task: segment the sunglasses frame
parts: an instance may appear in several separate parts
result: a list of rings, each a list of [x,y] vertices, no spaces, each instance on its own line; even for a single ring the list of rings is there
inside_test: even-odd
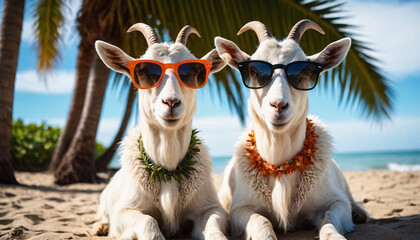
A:
[[[212,62],[207,60],[195,59],[182,61],[177,63],[163,63],[158,61],[152,60],[143,59],[141,60],[137,60],[129,61],[128,64],[129,72],[130,70],[131,79],[135,87],[139,89],[148,89],[153,88],[160,84],[167,69],[173,69],[175,76],[177,77],[179,82],[184,86],[188,88],[197,89],[204,87],[206,85],[210,72],[210,70],[212,66]],[[153,63],[158,65],[161,67],[162,71],[161,75],[159,79],[156,83],[155,85],[148,87],[141,87],[136,83],[134,75],[134,70],[137,64],[142,62]],[[178,69],[182,64],[186,64],[187,63],[199,63],[203,64],[206,70],[206,76],[205,81],[202,86],[198,87],[195,87],[189,86],[182,81],[178,73]]]
[[[286,78],[289,84],[294,88],[301,91],[308,91],[313,89],[316,87],[318,80],[320,74],[323,70],[324,65],[320,63],[312,61],[296,61],[285,65],[283,64],[274,64],[274,65],[266,61],[258,60],[246,60],[248,61],[243,61],[238,63],[238,68],[241,74],[242,79],[244,84],[247,88],[254,89],[258,89],[263,88],[269,84],[273,79],[272,75],[273,76],[275,69],[283,69],[284,73],[286,74]],[[288,74],[287,73],[287,69],[291,64],[295,64],[296,63],[310,63],[315,65],[317,70],[319,70],[319,71],[316,78],[314,86],[310,88],[306,89],[302,89],[294,86],[290,83]],[[271,66],[271,68],[270,81],[267,81],[263,86],[257,87],[253,87],[247,86],[243,77],[241,69],[244,65],[243,64],[249,62],[258,62],[266,64],[270,66]]]

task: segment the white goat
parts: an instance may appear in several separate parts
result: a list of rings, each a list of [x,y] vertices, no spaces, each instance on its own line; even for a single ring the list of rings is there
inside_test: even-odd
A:
[[[227,215],[218,200],[216,190],[212,184],[211,169],[211,161],[206,147],[202,143],[198,145],[200,152],[194,156],[194,170],[188,178],[184,178],[179,182],[174,179],[170,181],[163,181],[152,177],[140,160],[139,141],[140,136],[145,151],[155,165],[160,166],[170,171],[176,169],[185,155],[189,147],[192,134],[192,118],[196,108],[196,96],[195,89],[188,88],[180,84],[174,70],[167,69],[159,85],[153,88],[139,90],[139,97],[140,119],[139,126],[128,135],[122,142],[121,168],[114,176],[101,195],[98,216],[100,221],[93,226],[94,235],[105,235],[109,232],[110,236],[127,239],[160,239],[177,234],[182,234],[185,226],[191,230],[193,239],[225,239],[224,232],[227,227]],[[185,45],[189,34],[193,33],[200,36],[194,27],[185,26],[180,32],[175,43],[161,43],[154,30],[148,25],[139,23],[132,26],[128,31],[138,30],[144,35],[148,44],[148,49],[140,59],[145,59],[159,61],[163,63],[176,63],[186,60],[196,59],[189,51]],[[119,48],[98,40],[95,45],[99,56],[108,67],[130,77],[128,62],[134,60]],[[210,72],[217,72],[226,65],[214,49],[201,59],[213,62]]]
[[[356,222],[362,222],[368,219],[366,212],[355,203],[345,179],[331,156],[332,152],[331,138],[323,125],[315,118],[311,116],[315,134],[319,136],[315,145],[318,149],[311,159],[314,164],[302,173],[298,170],[289,175],[285,174],[278,178],[271,175],[267,176],[250,165],[249,153],[245,149],[249,133],[254,130],[256,146],[260,156],[266,163],[276,166],[284,166],[285,162],[291,163],[291,159],[303,149],[307,124],[308,99],[307,92],[298,90],[291,86],[283,69],[276,68],[267,85],[259,89],[251,89],[248,104],[249,115],[251,120],[251,129],[246,129],[236,144],[236,151],[225,172],[224,180],[219,193],[219,198],[224,208],[230,213],[231,231],[233,235],[243,235],[247,239],[277,239],[273,229],[286,231],[311,225],[319,228],[320,240],[331,239],[346,239],[341,235],[352,230],[354,226],[352,219]],[[332,43],[319,53],[312,56],[307,57],[299,46],[301,35],[308,29],[314,29],[321,33],[325,33],[317,24],[309,20],[302,20],[293,27],[287,39],[280,41],[274,39],[263,23],[255,21],[248,23],[239,31],[238,35],[248,30],[255,30],[260,43],[255,53],[251,56],[242,51],[231,41],[219,37],[215,37],[215,45],[220,57],[232,67],[238,70],[238,63],[248,60],[261,60],[277,66],[298,61],[313,61],[322,64],[324,72],[338,65],[345,57],[351,45],[351,38],[345,38]],[[309,79],[305,77],[304,84],[308,84]]]

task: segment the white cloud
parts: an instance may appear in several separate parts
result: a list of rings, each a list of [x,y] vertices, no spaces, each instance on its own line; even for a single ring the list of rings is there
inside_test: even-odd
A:
[[[196,128],[200,131],[199,136],[203,139],[205,144],[209,147],[212,156],[232,156],[234,149],[234,145],[242,130],[242,127],[237,117],[229,116],[211,116],[207,117],[197,118],[193,120],[193,128]],[[106,146],[110,145],[114,139],[115,135],[119,129],[121,121],[121,119],[117,117],[106,117],[100,119],[96,140]],[[65,118],[50,118],[48,119],[29,119],[25,120],[25,123],[38,123],[45,122],[49,125],[62,128],[64,127],[66,120]],[[129,122],[126,131],[127,132],[135,128],[135,122],[133,118]]]
[[[96,140],[106,146],[110,145],[114,139],[115,135],[120,128],[121,120],[120,118],[109,117],[105,117],[100,119]],[[48,119],[28,119],[24,120],[25,124],[34,123],[40,124],[40,123],[44,122],[48,125],[61,128],[65,127],[66,119],[64,118],[50,118]],[[127,127],[126,132],[132,130],[135,126],[133,120],[130,120]]]
[[[46,122],[49,125],[62,128],[64,127],[66,119],[62,118],[49,118],[51,119],[47,119]]]
[[[410,150],[415,149],[420,149],[420,117],[396,117],[390,122],[386,122],[381,126],[373,125],[367,121],[359,120],[350,121],[332,122],[327,124],[332,136],[333,136],[337,152],[383,151],[398,150],[406,149]]]
[[[29,43],[33,43],[35,42],[34,33],[33,19],[31,20],[25,20],[23,23],[21,39],[21,41]]]
[[[97,134],[97,141],[98,141],[106,146],[109,146],[112,142],[120,127],[121,122],[122,118],[107,117],[109,118],[101,118],[100,123],[99,121],[99,126]],[[131,130],[135,127],[134,123],[135,122],[131,119],[128,124],[126,131],[127,132]]]
[[[233,154],[234,149],[234,145],[238,136],[240,135],[242,128],[237,117],[229,116],[208,116],[210,117],[195,118],[193,121],[193,128],[196,128],[200,131],[199,136],[203,139],[205,144],[209,147],[212,156],[229,156]],[[119,117],[106,117],[100,119],[96,140],[108,147],[113,140],[120,126],[121,120]],[[53,118],[45,120],[49,125],[60,127],[64,127],[65,119],[59,118]],[[134,118],[131,118],[127,127],[126,133],[136,127],[135,124]],[[40,119],[34,122],[41,122]],[[31,123],[35,121],[27,121]]]
[[[32,123],[39,124],[44,123],[49,126],[61,128],[63,128],[65,123],[65,119],[63,118],[50,118],[48,119],[23,119],[23,121],[26,125],[29,124],[34,124]]]
[[[367,120],[360,120],[329,122],[325,122],[334,140],[336,152],[384,151],[408,149],[420,149],[420,117],[395,117],[392,121],[384,123],[382,126],[375,125]],[[229,116],[209,116],[207,117],[195,118],[193,121],[193,127],[201,131],[199,135],[204,139],[205,144],[210,148],[210,152],[212,156],[231,156],[234,151],[234,146],[243,129],[237,117]]]
[[[120,126],[120,121],[122,121],[118,118],[101,118],[99,124],[96,140],[98,141],[106,146],[109,146],[113,140],[114,137]]]
[[[242,127],[237,117],[231,116],[207,116],[209,117],[195,118],[193,120],[193,127],[198,129],[200,131],[199,136],[203,139],[205,143],[209,148],[211,156],[229,156],[233,154],[234,150],[234,145],[242,130]]]
[[[372,55],[382,62],[381,68],[393,76],[398,76],[401,74],[411,74],[420,71],[420,55],[418,49],[418,39],[420,39],[420,33],[418,24],[420,23],[420,2],[408,2],[404,3],[398,2],[362,2],[348,1],[344,8],[347,11],[345,15],[354,16],[343,21],[349,23],[357,27],[354,31],[362,35],[356,38],[366,41],[373,50]]]
[[[15,87],[16,91],[27,92],[43,93],[50,94],[60,94],[72,92],[74,87],[75,79],[75,75],[74,71],[65,71],[63,70],[59,71],[55,71],[50,74],[47,74],[44,79],[34,70],[30,70],[28,71],[18,72],[16,76],[16,85]]]
[[[325,122],[334,140],[336,152],[358,152],[381,151],[406,150],[420,149],[420,117],[397,117],[391,122],[384,123],[382,126],[373,125],[367,121],[359,120],[332,122]],[[209,147],[211,156],[231,156],[234,151],[234,146],[243,129],[238,119],[232,116],[209,116],[207,117],[195,118],[192,126],[200,131],[199,136],[205,141],[203,142]],[[97,135],[97,140],[106,146],[109,146],[114,138],[120,126],[121,118],[108,117],[101,118]],[[25,120],[26,123],[40,123],[43,121],[50,125],[58,127],[64,127],[65,122],[65,118],[52,118],[44,120]],[[135,127],[133,119],[128,124],[127,131],[131,130]]]

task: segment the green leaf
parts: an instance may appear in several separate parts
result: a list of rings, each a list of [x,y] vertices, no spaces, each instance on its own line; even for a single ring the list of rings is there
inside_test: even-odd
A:
[[[64,22],[64,18],[63,14],[65,10],[64,3],[60,0],[39,0],[33,13],[35,20],[34,24],[35,30],[35,36],[37,45],[38,57],[38,69],[41,71],[46,71],[51,70],[60,58],[60,52],[59,50],[62,39],[62,36],[60,35]]]
[[[58,140],[61,129],[49,126],[44,123],[39,125],[31,123],[32,124],[25,125],[22,120],[13,121],[11,135],[10,144],[11,146],[10,151],[13,167],[18,170],[44,170],[48,167]],[[97,145],[103,146],[98,143],[95,144]]]
[[[159,180],[165,182],[170,182],[173,177],[178,183],[182,181],[183,177],[188,178],[195,169],[193,166],[198,162],[194,158],[199,151],[193,149],[200,149],[196,146],[199,144],[198,138],[195,137],[197,132],[195,128],[192,132],[190,143],[186,154],[178,165],[176,169],[172,171],[167,170],[167,169],[161,166],[156,165],[153,161],[147,154],[145,150],[140,136],[138,140],[138,145],[140,153],[139,160],[144,165],[144,169],[150,174],[150,178],[153,179],[158,175]]]

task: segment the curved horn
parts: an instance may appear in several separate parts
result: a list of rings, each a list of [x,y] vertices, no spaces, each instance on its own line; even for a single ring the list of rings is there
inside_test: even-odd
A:
[[[193,33],[199,37],[201,38],[201,36],[197,30],[193,27],[189,25],[187,25],[183,27],[178,34],[175,42],[178,43],[183,43],[181,44],[186,45],[188,36],[192,33]]]
[[[258,39],[260,43],[267,39],[272,38],[272,35],[264,24],[258,21],[251,21],[243,26],[239,31],[237,34],[238,35],[239,35],[248,30],[253,30],[257,35]]]
[[[291,30],[287,38],[296,41],[298,44],[300,41],[301,37],[305,31],[309,29],[313,29],[317,31],[322,34],[326,34],[325,33],[321,27],[319,25],[312,21],[307,19],[304,19],[295,24]]]
[[[146,24],[142,23],[137,23],[133,25],[127,30],[128,33],[136,30],[141,32],[145,38],[147,42],[148,46],[150,46],[156,43],[160,43],[161,42],[158,37],[156,33],[153,28]]]

